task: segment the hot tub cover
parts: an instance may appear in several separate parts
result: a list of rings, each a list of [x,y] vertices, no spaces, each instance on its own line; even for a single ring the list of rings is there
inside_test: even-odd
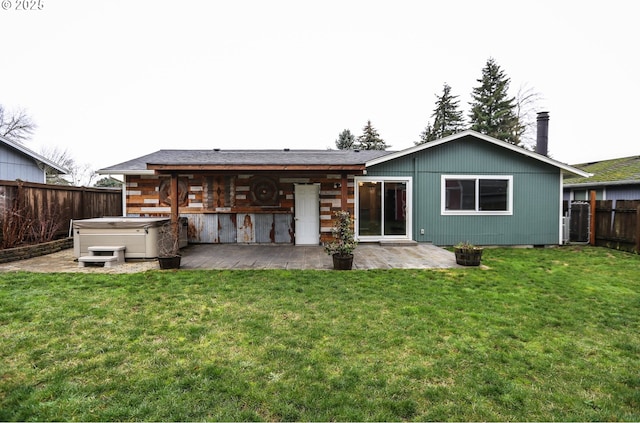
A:
[[[101,218],[94,218],[78,220],[73,220],[73,228],[78,229],[113,228],[125,229],[134,228],[140,228],[159,227],[166,223],[170,222],[170,218],[132,217],[103,217]]]

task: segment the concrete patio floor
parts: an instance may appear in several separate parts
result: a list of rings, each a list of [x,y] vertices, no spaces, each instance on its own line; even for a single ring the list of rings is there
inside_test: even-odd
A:
[[[325,253],[323,247],[313,246],[213,244],[190,245],[183,252],[181,268],[188,269],[333,269],[332,258]],[[359,244],[355,251],[353,269],[386,269],[397,268],[414,269],[458,267],[453,253],[439,247],[428,244],[419,244],[412,246],[382,246],[378,244]]]
[[[320,246],[267,245],[211,244],[192,244],[182,250],[181,269],[333,269],[332,260]],[[430,244],[419,244],[411,246],[384,246],[377,244],[361,244],[355,249],[353,269],[389,269],[393,268],[414,269],[445,268],[459,267],[452,252]],[[124,264],[108,268],[100,266],[78,267],[77,261],[73,255],[73,249],[68,249],[53,254],[24,260],[0,264],[0,272],[10,271],[96,273],[136,273],[159,268],[157,260],[128,260]]]

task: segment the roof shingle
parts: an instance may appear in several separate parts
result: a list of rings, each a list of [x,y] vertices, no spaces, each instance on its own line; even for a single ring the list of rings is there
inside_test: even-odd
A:
[[[147,164],[160,165],[182,165],[186,166],[201,165],[236,165],[240,166],[247,165],[322,165],[333,166],[364,165],[367,161],[392,153],[388,151],[376,150],[219,150],[162,150],[125,162],[99,170],[99,173],[115,173],[147,170]]]

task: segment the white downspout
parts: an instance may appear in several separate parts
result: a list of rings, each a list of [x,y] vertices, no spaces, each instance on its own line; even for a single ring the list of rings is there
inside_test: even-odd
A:
[[[127,188],[126,190],[127,182],[127,175],[123,175],[122,192],[122,203],[123,217],[127,217],[127,199],[126,201],[127,193]]]
[[[562,215],[563,209],[563,175],[562,170],[559,170],[560,175],[559,182],[560,186],[559,207],[559,240],[558,245],[563,245],[563,213]]]

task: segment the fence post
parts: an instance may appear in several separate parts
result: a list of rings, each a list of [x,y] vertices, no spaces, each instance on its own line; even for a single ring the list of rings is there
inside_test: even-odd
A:
[[[636,244],[636,253],[640,255],[640,205],[638,205],[636,211],[636,235],[635,233],[636,240],[635,238]]]
[[[596,190],[592,190],[590,193],[590,209],[591,213],[590,218],[590,239],[589,241],[590,245],[595,246],[596,244]]]

